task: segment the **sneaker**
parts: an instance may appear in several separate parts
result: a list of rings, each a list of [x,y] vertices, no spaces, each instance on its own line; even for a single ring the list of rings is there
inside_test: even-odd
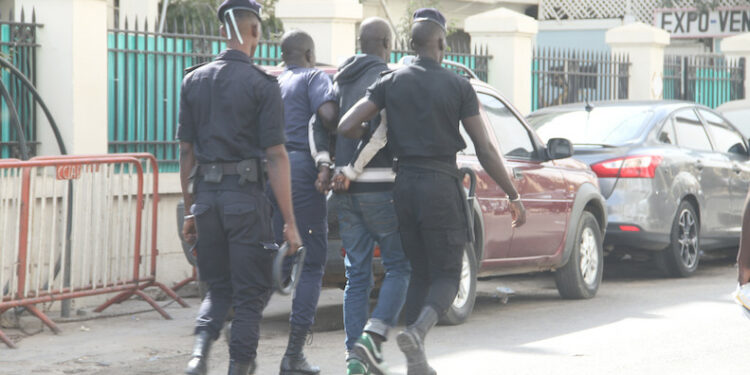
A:
[[[407,360],[407,375],[437,375],[436,371],[430,367],[427,361],[421,337],[415,332],[407,328],[407,330],[400,332],[397,336],[397,343],[401,351],[404,353]]]
[[[355,344],[353,351],[356,356],[362,359],[362,360],[367,366],[370,372],[368,373],[375,375],[388,375],[380,348],[373,339],[369,333],[364,332]]]
[[[347,362],[347,375],[367,375],[371,374],[367,371],[366,365],[357,359],[349,359]]]

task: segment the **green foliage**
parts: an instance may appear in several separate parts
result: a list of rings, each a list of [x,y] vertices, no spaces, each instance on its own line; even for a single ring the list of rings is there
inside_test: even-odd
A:
[[[213,29],[218,30],[218,21],[216,16],[217,10],[223,0],[171,0],[167,11],[166,24],[168,28],[175,24],[178,25],[178,30],[171,31],[179,31],[183,24],[190,24],[194,23],[208,25],[212,24],[217,26]],[[264,39],[274,39],[279,37],[283,32],[283,26],[282,21],[275,17],[275,7],[278,0],[257,0],[262,6],[262,29]]]

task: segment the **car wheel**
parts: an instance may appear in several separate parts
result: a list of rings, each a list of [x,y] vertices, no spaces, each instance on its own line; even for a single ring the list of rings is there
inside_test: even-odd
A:
[[[684,201],[679,206],[673,222],[670,237],[670,245],[656,255],[656,262],[661,271],[667,275],[673,277],[687,277],[692,275],[696,270],[698,266],[700,258],[700,242],[699,238],[700,228],[700,224],[695,209],[691,203]]]
[[[452,304],[448,310],[440,320],[440,324],[445,325],[458,325],[464,323],[471,314],[474,306],[476,297],[477,271],[477,262],[473,244],[466,244],[462,259],[462,268],[458,292]]]
[[[601,231],[595,216],[589,212],[584,211],[579,219],[575,242],[569,258],[566,264],[555,271],[555,280],[559,294],[565,299],[583,299],[595,297],[602,279],[603,271],[603,251]]]

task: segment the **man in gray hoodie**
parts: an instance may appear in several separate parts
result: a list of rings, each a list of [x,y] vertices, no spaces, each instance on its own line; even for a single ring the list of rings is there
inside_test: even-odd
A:
[[[337,206],[341,237],[347,255],[345,260],[347,281],[344,296],[344,322],[346,334],[347,362],[347,374],[386,374],[380,344],[387,339],[389,328],[396,325],[402,307],[405,301],[410,275],[410,266],[402,248],[392,193],[395,175],[392,169],[393,155],[388,147],[358,148],[360,141],[338,136],[335,147],[335,165],[338,172],[334,178],[334,202]],[[345,112],[365,96],[367,88],[377,80],[381,73],[388,70],[386,61],[390,54],[391,33],[388,24],[380,18],[370,18],[361,23],[359,39],[363,54],[355,55],[342,64],[334,80],[334,90],[338,96],[341,113]],[[380,290],[378,302],[368,321],[369,299],[372,283],[372,261],[375,250],[375,242],[379,245],[380,253],[386,273]],[[378,116],[367,124],[370,130],[365,132],[364,145],[385,116]]]

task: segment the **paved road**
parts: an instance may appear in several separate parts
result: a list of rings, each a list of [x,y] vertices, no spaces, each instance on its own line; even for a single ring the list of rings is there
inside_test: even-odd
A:
[[[453,327],[437,327],[428,338],[428,352],[434,366],[440,374],[738,374],[747,372],[746,357],[750,339],[750,321],[743,317],[730,298],[734,285],[735,270],[730,259],[703,263],[696,276],[688,279],[664,279],[643,264],[608,263],[605,282],[596,298],[584,301],[564,301],[559,298],[549,275],[503,278],[481,282],[475,313],[465,325]],[[196,308],[182,309],[173,304],[167,309],[176,319],[165,322],[154,312],[61,324],[65,334],[56,337],[47,331],[19,341],[21,349],[13,351],[0,347],[0,374],[179,374],[187,358],[191,344],[191,320]],[[344,374],[343,334],[341,327],[340,290],[328,290],[324,294],[313,345],[307,349],[308,355],[328,374]],[[276,374],[280,354],[285,347],[287,299],[277,297],[267,311],[268,319],[264,322],[259,374]],[[394,374],[405,374],[404,361],[394,342],[388,342],[384,351]],[[212,374],[226,374],[226,346],[220,341],[215,347],[210,365]],[[499,286],[509,286],[517,292],[507,304],[501,304],[492,292]],[[129,301],[118,309],[127,312],[143,308],[143,301]],[[30,329],[38,327],[32,319],[26,319]]]

